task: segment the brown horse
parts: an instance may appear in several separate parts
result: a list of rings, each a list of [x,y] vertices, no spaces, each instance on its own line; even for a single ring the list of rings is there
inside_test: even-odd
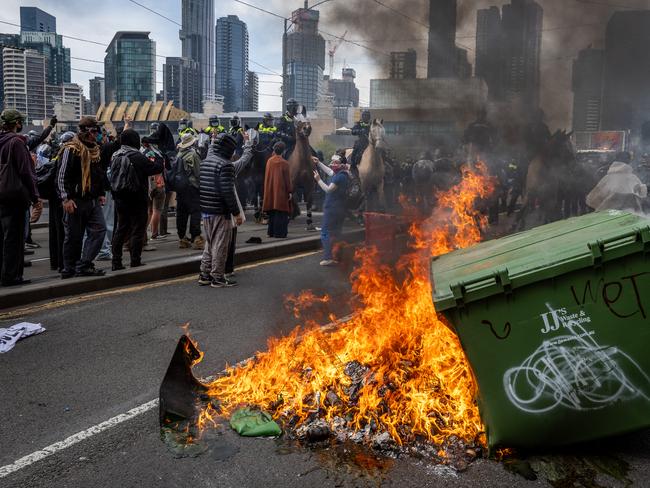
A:
[[[526,180],[525,192],[521,212],[518,217],[516,226],[520,229],[526,228],[526,218],[538,207],[542,224],[552,222],[562,218],[562,204],[566,187],[565,183],[572,167],[575,163],[575,154],[571,140],[571,134],[558,130],[551,138],[544,149],[529,164]]]
[[[294,149],[288,159],[293,190],[295,196],[298,189],[302,189],[303,194],[307,209],[307,230],[316,230],[313,224],[312,215],[312,208],[315,183],[313,172],[312,152],[309,140],[312,130],[311,122],[303,115],[298,115],[295,119],[295,126],[296,144]],[[300,215],[300,209],[296,198],[294,198],[293,205],[293,213],[292,217],[295,218]]]
[[[367,210],[385,210],[386,206],[386,202],[384,192],[384,181],[386,173],[384,152],[387,147],[385,139],[385,130],[383,126],[383,120],[375,119],[371,125],[369,136],[369,143],[363,154],[358,167],[361,188],[366,198],[366,204]]]

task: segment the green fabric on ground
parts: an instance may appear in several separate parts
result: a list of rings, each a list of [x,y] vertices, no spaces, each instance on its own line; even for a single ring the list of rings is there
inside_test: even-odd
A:
[[[257,410],[252,410],[248,408],[244,408],[234,412],[230,420],[230,426],[242,436],[253,437],[268,437],[279,436],[282,432],[278,424],[272,418],[270,414]]]

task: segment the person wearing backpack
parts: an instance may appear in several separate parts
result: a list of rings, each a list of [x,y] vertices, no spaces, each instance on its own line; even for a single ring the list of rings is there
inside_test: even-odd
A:
[[[121,148],[112,156],[111,167],[111,186],[117,214],[117,225],[113,236],[112,245],[113,254],[112,263],[112,271],[124,270],[122,259],[125,240],[129,235],[130,268],[142,266],[141,256],[144,243],[148,220],[149,180],[151,176],[160,175],[163,171],[163,163],[162,159],[151,160],[140,152],[140,136],[135,130],[125,129],[120,136]]]
[[[203,250],[205,242],[201,236],[201,224],[200,183],[201,160],[195,148],[197,139],[193,132],[184,132],[178,146],[178,152],[175,176],[174,188],[177,193],[177,229],[180,242],[178,247],[185,249],[192,247],[197,250]],[[186,238],[188,219],[189,223],[190,239]],[[186,177],[182,185],[178,183]]]
[[[29,283],[23,278],[26,213],[31,204],[36,204],[39,200],[39,196],[31,157],[26,145],[25,137],[19,135],[23,128],[24,116],[16,110],[9,109],[2,112],[0,116],[1,123],[0,136],[0,286],[14,286]]]

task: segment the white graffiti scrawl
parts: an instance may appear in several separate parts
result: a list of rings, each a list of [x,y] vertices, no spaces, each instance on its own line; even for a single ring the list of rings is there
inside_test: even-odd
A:
[[[506,371],[503,378],[505,391],[510,401],[518,408],[529,413],[540,413],[547,412],[561,406],[578,411],[601,409],[617,401],[626,401],[641,397],[649,401],[650,379],[633,359],[617,347],[599,345],[594,338],[595,331],[587,331],[579,321],[569,320],[561,325],[570,333],[547,340],[519,366]]]

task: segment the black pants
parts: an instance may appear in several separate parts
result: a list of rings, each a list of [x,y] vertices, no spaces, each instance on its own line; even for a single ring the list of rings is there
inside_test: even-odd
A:
[[[269,212],[268,229],[268,236],[272,238],[286,238],[288,234],[289,213],[287,212],[273,210]]]
[[[231,239],[228,250],[228,254],[226,263],[225,272],[226,274],[230,274],[234,272],[234,262],[236,246],[237,234],[237,227],[233,227]]]
[[[65,236],[63,221],[63,207],[59,198],[49,199],[49,241],[50,263],[51,269],[61,271],[63,268],[63,244]]]
[[[122,265],[123,247],[126,240],[129,240],[130,263],[132,267],[142,265],[141,259],[142,251],[145,241],[145,237],[148,220],[148,202],[145,200],[129,200],[115,199],[115,206],[117,218],[117,222],[113,236],[112,243],[113,265]]]
[[[160,235],[166,235],[168,232],[168,220],[169,206],[171,198],[173,192],[166,191],[165,200],[163,208],[161,212],[160,223]]]
[[[26,228],[25,215],[26,210],[23,206],[17,205],[10,206],[0,205],[0,281],[2,285],[8,285],[23,278],[24,258],[25,232]]]
[[[197,237],[201,235],[201,222],[200,199],[199,190],[193,187],[188,191],[181,194],[177,194],[177,229],[179,238],[182,239],[186,237],[187,228],[189,219],[189,229],[192,242]]]
[[[77,208],[73,214],[64,214],[64,224],[65,236],[63,250],[64,268],[63,273],[72,274],[92,267],[94,260],[97,256],[103,244],[106,233],[106,225],[101,206],[97,200],[75,200]],[[87,233],[87,237],[84,243],[84,237]]]

